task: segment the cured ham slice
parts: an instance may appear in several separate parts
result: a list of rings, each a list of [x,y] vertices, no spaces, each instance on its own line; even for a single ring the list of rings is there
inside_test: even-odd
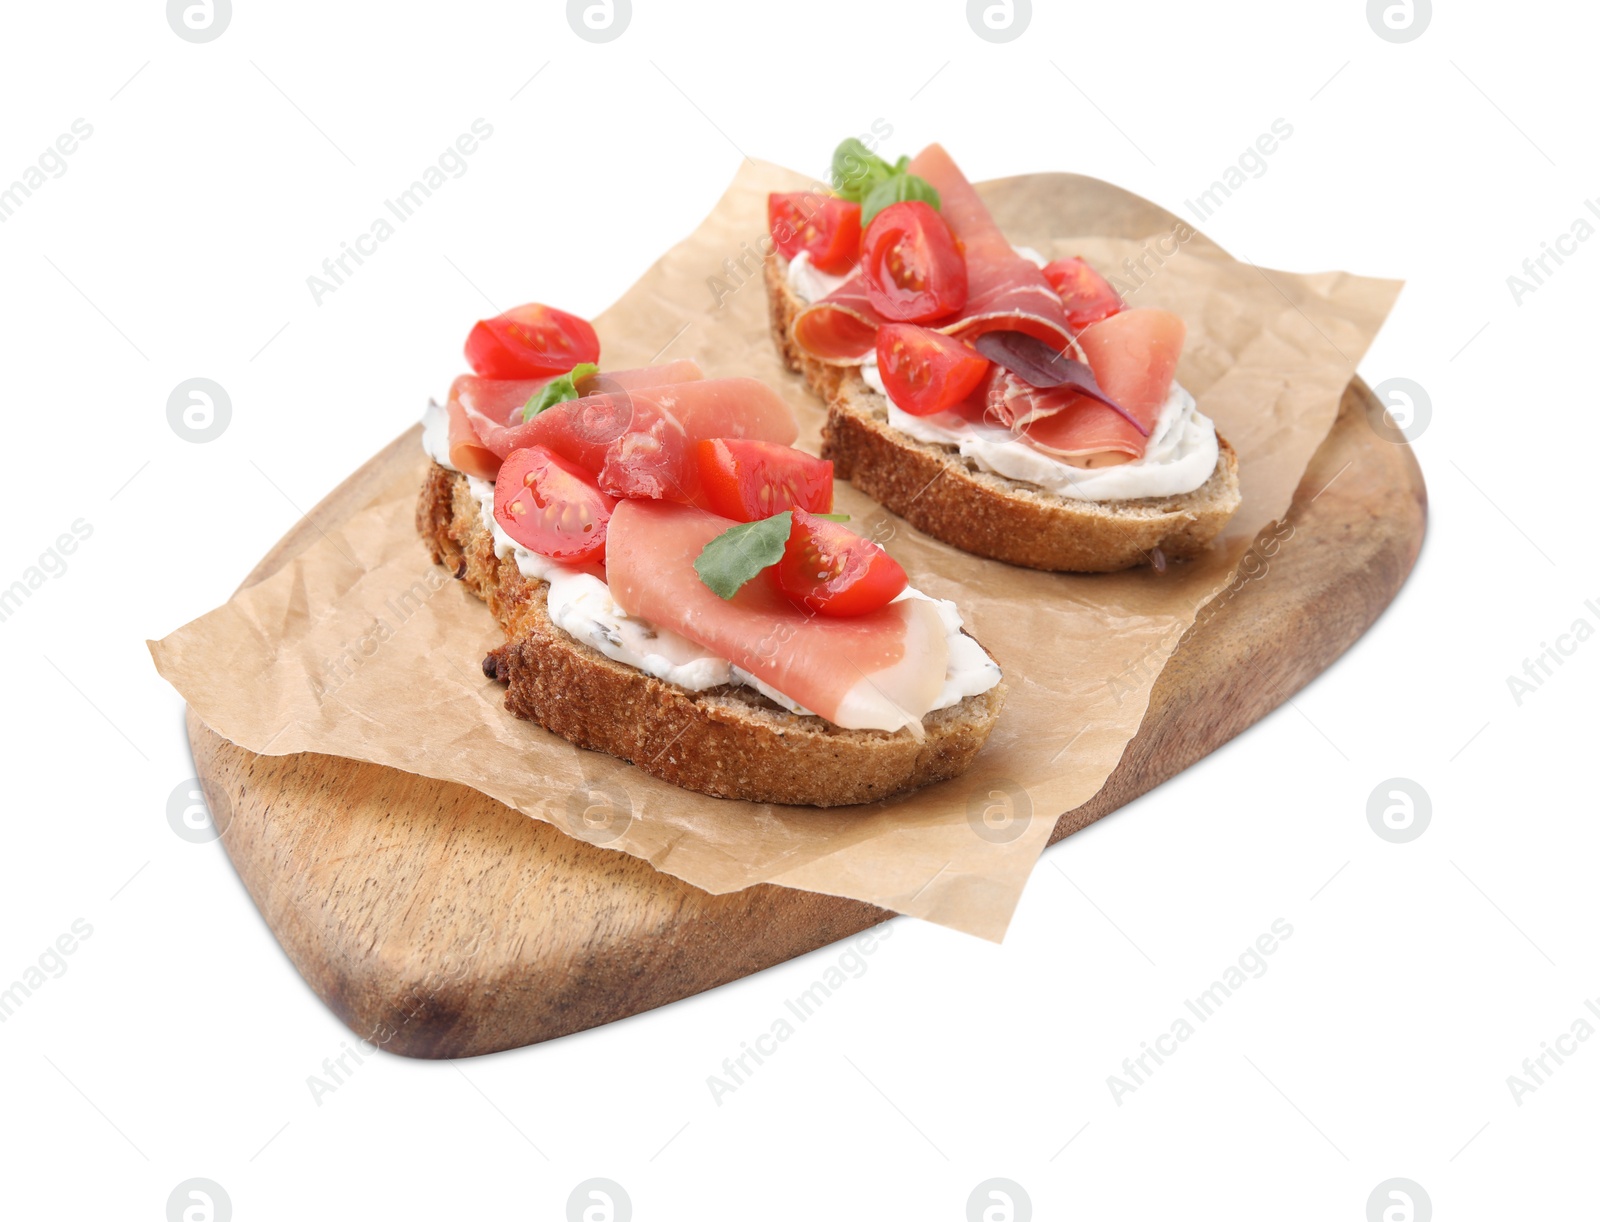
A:
[[[522,419],[523,406],[555,379],[497,380],[463,374],[451,387],[449,405],[453,462],[457,417],[477,435],[479,449],[489,451],[494,458],[502,459],[513,450],[535,443],[538,439],[521,440],[526,426]],[[703,373],[693,360],[684,360],[596,375],[584,382],[580,389],[629,391],[701,379]]]
[[[1151,425],[1170,391],[1186,336],[1186,322],[1174,312],[1151,308],[1126,310],[1090,327],[1078,339],[1102,389],[1147,425]]]
[[[863,274],[857,272],[838,288],[800,312],[793,321],[792,332],[796,344],[808,355],[826,363],[854,365],[873,350],[877,329],[885,322],[870,303]]]
[[[665,363],[612,372],[603,371],[584,383],[580,389],[593,392],[602,392],[617,389],[632,390],[701,380],[704,375],[694,359],[684,358]]]
[[[455,469],[470,475],[491,480],[495,478],[502,460],[482,444],[458,397],[452,392],[447,407],[449,460]]]
[[[1063,459],[1082,459],[1092,456],[1104,456],[1104,461],[1077,464],[1091,466],[1123,462],[1142,456],[1148,441],[1125,419],[1102,404],[1068,387],[1039,389],[1022,385],[1012,388],[1013,401],[1023,398],[1032,404],[1035,413],[1019,429],[1019,437],[1034,448]],[[1012,375],[1004,374],[1005,381],[1016,383]]]
[[[941,694],[948,661],[947,634],[933,602],[907,597],[858,618],[812,616],[781,595],[761,574],[724,601],[700,580],[693,563],[706,543],[737,523],[696,508],[657,501],[628,500],[616,505],[607,533],[607,573],[612,596],[625,612],[683,636],[741,668],[810,711],[848,729],[909,729],[920,738],[923,718]]]
[[[746,438],[789,445],[799,434],[790,408],[767,384],[753,378],[725,378],[611,391],[557,404],[526,422],[485,440],[489,448],[509,454],[513,449],[539,444],[595,474],[599,488],[611,496],[666,497],[687,502],[695,491],[691,446],[697,440]]]
[[[1078,338],[1099,386],[1151,432],[1170,392],[1187,330],[1181,316],[1157,309],[1126,310],[1088,328]],[[1023,439],[1044,452],[1067,458],[1102,452],[1126,454],[1134,459],[1143,455],[1149,439],[1118,413],[1068,388],[1035,389],[1005,374],[1012,383],[1007,411],[1023,426]],[[991,385],[991,401],[998,391]]]
[[[909,163],[908,172],[924,179],[940,193],[940,213],[964,251],[968,277],[968,302],[956,317],[934,325],[937,330],[969,340],[991,330],[1016,330],[1033,336],[1063,352],[1071,346],[1072,336],[1060,298],[1038,267],[1014,251],[972,186],[942,147],[934,143]],[[856,363],[872,349],[877,327],[885,321],[871,307],[860,272],[835,291],[798,314],[793,329],[795,341],[808,355],[829,363]]]

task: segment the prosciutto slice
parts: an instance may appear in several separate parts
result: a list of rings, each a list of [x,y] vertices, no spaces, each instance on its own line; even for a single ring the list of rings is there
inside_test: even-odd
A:
[[[911,161],[907,170],[927,181],[940,193],[940,213],[965,252],[968,277],[968,302],[957,316],[937,325],[935,329],[968,340],[991,330],[1016,330],[1033,336],[1062,352],[1071,346],[1072,336],[1061,300],[1038,267],[1014,251],[972,186],[940,144],[932,144]],[[855,364],[871,350],[881,318],[868,302],[863,276],[859,272],[838,289],[798,314],[793,327],[794,341],[809,355],[826,363]]]
[[[1024,443],[1058,458],[1075,459],[1104,454],[1111,461],[1125,461],[1142,456],[1148,441],[1127,420],[1102,404],[1069,387],[1031,388],[1004,371],[999,371],[989,390],[990,404],[1003,400],[1020,416],[1017,422],[1009,425]],[[990,419],[1000,419],[1004,413],[990,407]]]
[[[1156,308],[1124,311],[1089,327],[1078,338],[1099,385],[1151,433],[1170,392],[1187,328],[1180,316]],[[991,419],[1021,429],[1023,441],[1057,457],[1079,457],[1094,453],[1123,454],[1136,459],[1144,454],[1149,438],[1115,411],[1067,387],[1033,388],[999,369],[991,378],[986,406]]]
[[[703,584],[692,565],[705,544],[736,523],[693,507],[658,501],[624,500],[616,506],[607,530],[607,574],[612,596],[626,613],[677,633],[747,671],[805,708],[847,729],[908,729],[920,738],[923,718],[941,694],[948,658],[945,629],[933,602],[907,597],[862,616],[843,618],[813,616],[796,606],[759,575],[727,601]]]
[[[453,386],[447,407],[448,445],[451,465],[457,470],[473,476],[493,480],[497,474],[502,459],[483,445]]]
[[[857,271],[837,289],[800,312],[792,324],[792,335],[798,347],[809,356],[829,364],[856,364],[874,348],[877,330],[885,322],[870,303],[863,274]]]
[[[722,438],[747,438],[789,445],[799,435],[791,409],[768,385],[752,377],[688,381],[594,394],[553,405],[527,422],[504,428],[485,438],[485,445],[503,458],[514,450],[539,444],[594,474],[601,490],[612,496],[666,497],[686,501],[693,498],[696,469],[692,448],[695,441]]]
[[[452,386],[449,401],[452,459],[460,470],[469,470],[456,461],[458,427],[476,435],[478,451],[487,451],[497,471],[498,462],[513,450],[536,443],[537,437],[527,441],[533,422],[524,423],[522,416],[524,405],[555,378],[524,380],[496,380],[463,374]],[[580,389],[595,391],[639,390],[701,379],[701,370],[693,360],[683,359],[664,364],[599,374],[586,381]],[[463,430],[461,437],[463,457],[472,462],[480,459]]]

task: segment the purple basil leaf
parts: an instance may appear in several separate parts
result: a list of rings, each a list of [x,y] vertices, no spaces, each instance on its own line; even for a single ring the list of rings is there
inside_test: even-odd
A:
[[[1130,413],[1099,387],[1092,370],[1087,364],[1056,351],[1040,340],[1020,332],[990,331],[978,338],[974,346],[981,355],[1006,369],[1024,382],[1036,388],[1068,386],[1114,410],[1136,428],[1142,436],[1149,437],[1149,430]]]

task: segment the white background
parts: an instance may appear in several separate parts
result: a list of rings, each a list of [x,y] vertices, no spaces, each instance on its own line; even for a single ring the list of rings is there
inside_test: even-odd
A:
[[[0,585],[10,584],[79,517],[94,533],[1,629],[10,799],[0,897],[0,983],[17,977],[79,917],[94,933],[0,1029],[5,1214],[161,1220],[172,1187],[195,1175],[223,1184],[237,1218],[561,1218],[574,1184],[601,1175],[625,1185],[637,1218],[964,1218],[968,1192],[993,1175],[1022,1184],[1037,1216],[1363,1219],[1372,1187],[1395,1175],[1423,1184],[1438,1218],[1574,1217],[1591,1205],[1600,1039],[1586,1044],[1518,1106],[1505,1081],[1600,998],[1594,906],[1593,692],[1600,644],[1586,643],[1519,706],[1506,679],[1581,616],[1593,596],[1594,310],[1600,242],[1588,242],[1518,305],[1506,279],[1572,225],[1600,184],[1592,131],[1593,7],[1448,4],[1405,46],[1380,40],[1359,3],[1038,4],[1025,34],[1004,46],[979,40],[959,4],[816,0],[804,6],[638,0],[624,36],[603,46],[579,40],[558,3],[237,3],[227,32],[205,46],[181,41],[154,0],[110,4],[7,6],[0,77],[0,184],[17,176],[80,117],[94,133],[0,228],[0,321],[13,438]],[[1066,169],[1110,179],[1178,211],[1281,117],[1295,134],[1202,228],[1227,248],[1267,266],[1405,277],[1409,284],[1361,373],[1417,380],[1433,401],[1417,450],[1431,490],[1431,533],[1412,581],[1369,635],[1288,706],[1168,785],[1045,855],[1002,947],[901,919],[868,965],[740,1089],[714,1104],[705,1080],[842,953],[837,946],[664,1010],[531,1049],[453,1065],[375,1056],[319,1105],[306,1081],[353,1039],[295,975],[216,845],[186,844],[167,827],[167,795],[192,772],[177,696],[156,677],[143,644],[217,604],[305,510],[448,387],[468,324],[496,304],[538,299],[595,313],[709,209],[745,154],[821,174],[834,143],[881,117],[895,153],[941,139],[973,178]],[[446,187],[336,293],[315,305],[305,280],[480,116],[495,133]],[[1105,1082],[1279,916],[1295,928],[1268,968],[1120,1105]],[[167,426],[167,393],[197,375],[228,388],[234,418],[219,440],[197,446]],[[1395,775],[1425,787],[1434,817],[1420,839],[1395,846],[1368,827],[1367,795]]]

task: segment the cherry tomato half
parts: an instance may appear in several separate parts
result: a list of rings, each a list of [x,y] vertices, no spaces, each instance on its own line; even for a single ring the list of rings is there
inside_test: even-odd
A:
[[[597,363],[601,346],[591,325],[582,318],[548,306],[533,303],[511,309],[493,319],[478,321],[468,335],[464,354],[475,373],[484,378],[508,380],[540,378],[569,371],[580,362]]]
[[[885,320],[905,322],[927,322],[946,317],[960,311],[967,302],[968,282],[966,263],[947,224],[935,209],[923,201],[903,201],[882,209],[867,228],[862,240],[862,265],[869,301]]]
[[[861,241],[860,205],[838,198],[809,192],[769,193],[768,206],[769,230],[779,252],[788,260],[803,251],[809,252],[813,266],[826,274],[844,274],[853,268],[859,256]]]
[[[1048,264],[1042,269],[1046,278],[1062,299],[1068,323],[1074,332],[1081,331],[1093,324],[1120,312],[1125,304],[1116,290],[1096,271],[1080,258],[1073,257],[1057,260]]]
[[[698,472],[698,503],[718,515],[742,522],[755,521],[796,506],[814,513],[831,512],[833,501],[833,464],[783,444],[751,439],[699,440],[695,445]]]
[[[850,531],[841,524],[819,518],[798,507],[793,510],[791,531],[783,558],[768,570],[779,589],[792,600],[812,612],[835,617],[858,616],[878,609],[896,598],[908,585],[906,571],[877,544]]]
[[[495,485],[494,518],[513,540],[537,554],[569,563],[599,563],[604,561],[606,529],[616,500],[600,492],[586,471],[540,445],[514,451],[502,463]]]
[[[886,324],[880,327],[875,341],[879,372],[892,403],[912,415],[924,416],[955,407],[974,390],[990,368],[991,363],[963,342],[933,330],[912,324]]]

